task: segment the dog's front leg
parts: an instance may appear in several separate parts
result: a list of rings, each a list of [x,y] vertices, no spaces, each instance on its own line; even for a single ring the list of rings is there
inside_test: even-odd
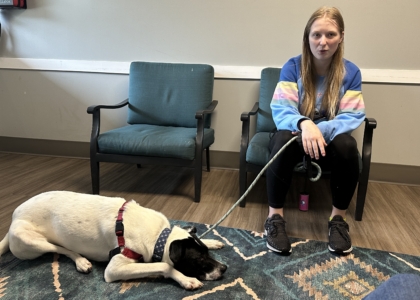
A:
[[[104,278],[106,282],[111,282],[121,280],[127,280],[152,276],[163,276],[166,278],[171,278],[179,283],[185,289],[189,290],[201,288],[204,284],[195,278],[185,276],[167,263],[138,263],[133,260],[126,257],[121,254],[118,254],[112,258],[105,270]]]

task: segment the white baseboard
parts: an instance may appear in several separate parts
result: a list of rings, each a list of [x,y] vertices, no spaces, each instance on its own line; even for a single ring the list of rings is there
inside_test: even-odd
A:
[[[65,60],[55,59],[14,58],[0,58],[0,69],[9,69],[32,70],[50,71],[73,72],[103,73],[108,74],[128,74],[129,70],[130,62],[104,61]],[[404,70],[382,69],[361,69],[363,82],[366,83],[389,83],[412,84],[420,84],[420,70]],[[215,78],[220,79],[260,79],[261,70],[267,66],[229,66],[213,65],[215,72]],[[280,66],[271,66],[274,67],[282,67]]]

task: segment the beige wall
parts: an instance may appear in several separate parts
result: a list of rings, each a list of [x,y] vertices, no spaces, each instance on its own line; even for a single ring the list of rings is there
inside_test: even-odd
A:
[[[281,66],[289,57],[300,53],[301,32],[311,12],[323,4],[339,6],[346,20],[346,57],[356,63],[361,69],[373,70],[392,80],[392,70],[416,71],[414,82],[420,82],[419,69],[420,41],[417,37],[417,30],[420,26],[420,2],[416,0],[405,1],[404,5],[395,1],[363,0],[347,1],[217,0],[207,1],[185,0],[164,0],[158,1],[128,0],[123,3],[110,0],[87,1],[82,4],[73,0],[29,0],[27,10],[1,10],[2,36],[0,42],[0,137],[89,142],[91,119],[85,109],[90,105],[104,103],[113,104],[127,98],[128,75],[30,70],[30,66],[17,70],[3,68],[2,58],[13,58],[17,61],[22,58],[43,59],[47,65],[51,59],[56,65],[66,61],[103,61],[105,66],[117,62],[128,62],[134,60],[205,63],[222,66]],[[420,84],[365,83],[363,87],[368,115],[377,118],[379,128],[375,129],[372,162],[420,167],[420,141],[417,122],[420,105]],[[219,101],[213,120],[217,140],[211,150],[238,153],[241,129],[240,114],[250,109],[258,97],[259,80],[216,79],[213,97]],[[102,121],[104,130],[125,124],[125,111],[104,114]],[[360,131],[356,135],[360,140]]]
[[[304,27],[311,13],[322,5],[333,5],[340,9],[345,20],[345,39],[346,57],[363,69],[401,69],[420,70],[420,42],[418,38],[420,1],[416,0],[393,1],[385,0],[355,0],[351,1],[333,0],[196,0],[126,0],[122,1],[104,0],[77,1],[73,0],[38,0],[28,2],[28,10],[0,10],[0,20],[3,32],[0,44],[0,57],[29,58],[98,61],[130,61],[137,60],[179,62],[198,62],[216,65],[249,66],[282,66],[287,59],[301,52],[301,40]]]
[[[14,70],[0,70],[0,136],[38,139],[89,142],[92,117],[85,112],[88,105],[101,104],[113,104],[127,98],[128,75],[114,75],[66,72],[49,72]],[[374,132],[374,144],[372,161],[378,163],[416,166],[420,166],[420,141],[417,122],[420,105],[420,86],[406,85],[364,84],[363,89],[368,115],[378,120],[378,127]],[[215,80],[214,99],[220,100],[213,118],[213,125],[216,131],[216,143],[211,147],[213,151],[239,152],[241,127],[240,116],[242,112],[249,110],[258,97],[259,80]],[[125,110],[120,110],[106,113],[102,118],[102,128],[106,130],[125,124]],[[360,131],[354,134],[360,139]]]

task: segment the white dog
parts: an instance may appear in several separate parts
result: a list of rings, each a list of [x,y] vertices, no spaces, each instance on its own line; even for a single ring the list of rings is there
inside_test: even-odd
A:
[[[170,223],[163,214],[140,206],[133,200],[128,202],[124,199],[62,191],[53,191],[38,195],[21,204],[14,212],[11,226],[8,233],[0,243],[0,256],[9,249],[18,259],[34,259],[45,253],[54,252],[68,256],[75,262],[78,271],[86,273],[91,272],[92,266],[88,259],[99,261],[109,261],[104,274],[105,281],[108,282],[160,275],[174,279],[185,289],[195,289],[203,286],[199,280],[218,280],[228,267],[209,256],[208,249],[221,249],[224,243],[216,240],[200,240],[193,234],[179,227],[170,228]]]

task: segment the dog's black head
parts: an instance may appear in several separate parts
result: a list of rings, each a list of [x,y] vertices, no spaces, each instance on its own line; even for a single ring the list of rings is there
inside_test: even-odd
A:
[[[197,238],[190,237],[185,239],[176,240],[171,243],[169,251],[169,256],[174,264],[174,268],[188,277],[194,277],[200,280],[216,280],[220,278],[226,270],[227,266],[213,259],[209,254],[208,248]]]

